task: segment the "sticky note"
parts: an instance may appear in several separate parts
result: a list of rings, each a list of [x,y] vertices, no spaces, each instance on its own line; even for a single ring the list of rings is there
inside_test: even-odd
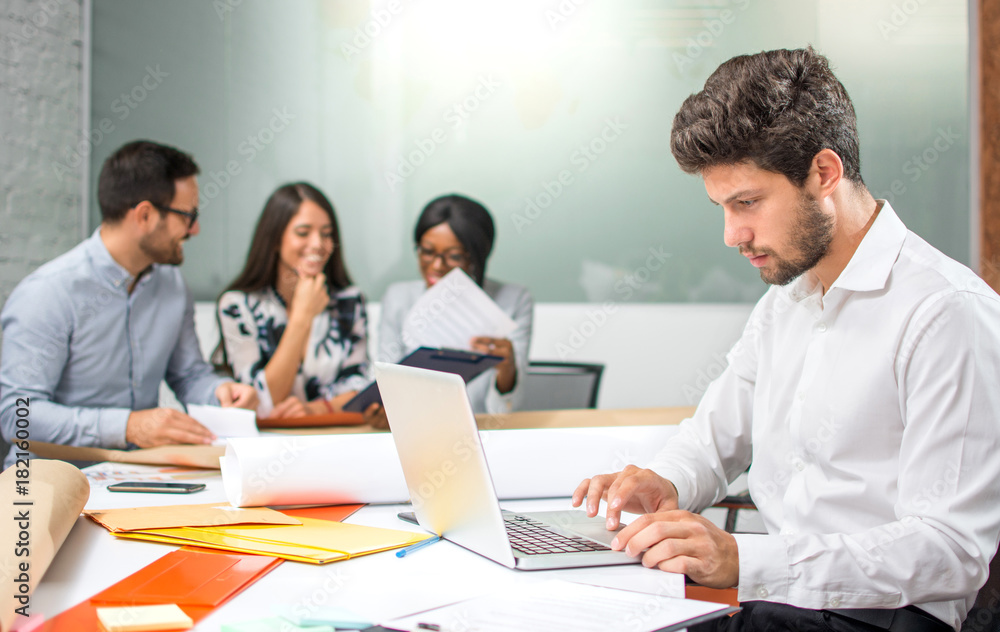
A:
[[[96,607],[98,618],[108,632],[150,632],[166,630],[179,630],[191,628],[194,621],[175,604],[153,605],[118,607]]]

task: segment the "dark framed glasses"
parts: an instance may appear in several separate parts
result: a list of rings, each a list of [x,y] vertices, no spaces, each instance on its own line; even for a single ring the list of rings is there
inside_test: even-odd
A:
[[[193,227],[199,216],[199,209],[196,207],[190,211],[185,211],[168,207],[161,206],[151,202],[155,208],[157,208],[160,212],[169,213],[174,213],[186,217],[189,221],[189,229]]]
[[[418,245],[416,248],[417,255],[421,262],[428,264],[439,258],[446,267],[460,267],[465,265],[468,261],[468,255],[458,252],[451,252],[439,253],[431,249]]]

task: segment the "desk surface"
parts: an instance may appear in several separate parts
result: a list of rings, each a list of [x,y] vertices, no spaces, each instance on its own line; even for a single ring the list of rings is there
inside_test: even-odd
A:
[[[585,580],[596,575],[614,576],[628,582],[647,581],[654,586],[676,586],[678,577],[637,566],[533,572],[513,571],[444,540],[411,556],[399,559],[390,551],[323,566],[285,562],[197,625],[196,630],[217,630],[224,624],[275,616],[277,605],[306,609],[318,606],[341,606],[373,620],[385,620],[498,590],[512,584],[557,578]],[[174,546],[118,539],[101,527],[81,515],[31,599],[31,610],[50,617],[84,600],[173,550]],[[128,505],[168,505],[186,501],[194,503],[225,501],[220,475],[205,478],[207,490],[178,501],[177,497],[153,494],[114,495],[103,488],[93,488],[88,509]],[[351,523],[420,532],[419,527],[400,521],[395,514],[408,509],[408,505],[368,505],[346,520]],[[519,511],[571,508],[567,499],[503,502],[503,507]]]

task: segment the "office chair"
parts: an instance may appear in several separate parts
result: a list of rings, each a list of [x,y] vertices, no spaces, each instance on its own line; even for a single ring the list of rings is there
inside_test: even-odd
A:
[[[727,510],[724,528],[728,533],[734,533],[736,530],[737,516],[740,509],[756,510],[756,506],[749,496],[749,491],[736,495],[730,495],[725,497],[712,507],[723,508]]]
[[[522,410],[547,410],[595,408],[604,365],[600,364],[531,361],[524,382],[525,395]]]

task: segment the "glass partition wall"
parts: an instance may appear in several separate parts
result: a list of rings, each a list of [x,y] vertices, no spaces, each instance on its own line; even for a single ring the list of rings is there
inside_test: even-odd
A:
[[[284,181],[309,180],[326,192],[337,209],[349,270],[372,301],[394,280],[417,278],[411,228],[424,203],[439,195],[456,191],[479,199],[492,211],[498,231],[489,276],[529,286],[538,302],[750,302],[766,290],[755,271],[722,242],[722,212],[708,201],[700,179],[681,173],[668,150],[672,117],[685,97],[698,90],[718,64],[736,54],[811,45],[829,57],[856,104],[862,143],[862,173],[875,196],[888,198],[910,228],[959,261],[970,263],[968,6],[956,0],[719,0],[700,2],[673,0],[506,0],[500,3],[459,0],[284,0],[93,0],[92,103],[88,151],[94,188],[101,163],[118,145],[135,138],[151,138],[191,151],[201,166],[202,233],[186,245],[185,275],[198,300],[212,300],[241,267],[255,222],[269,193]],[[100,221],[95,202],[91,201],[91,227]]]

